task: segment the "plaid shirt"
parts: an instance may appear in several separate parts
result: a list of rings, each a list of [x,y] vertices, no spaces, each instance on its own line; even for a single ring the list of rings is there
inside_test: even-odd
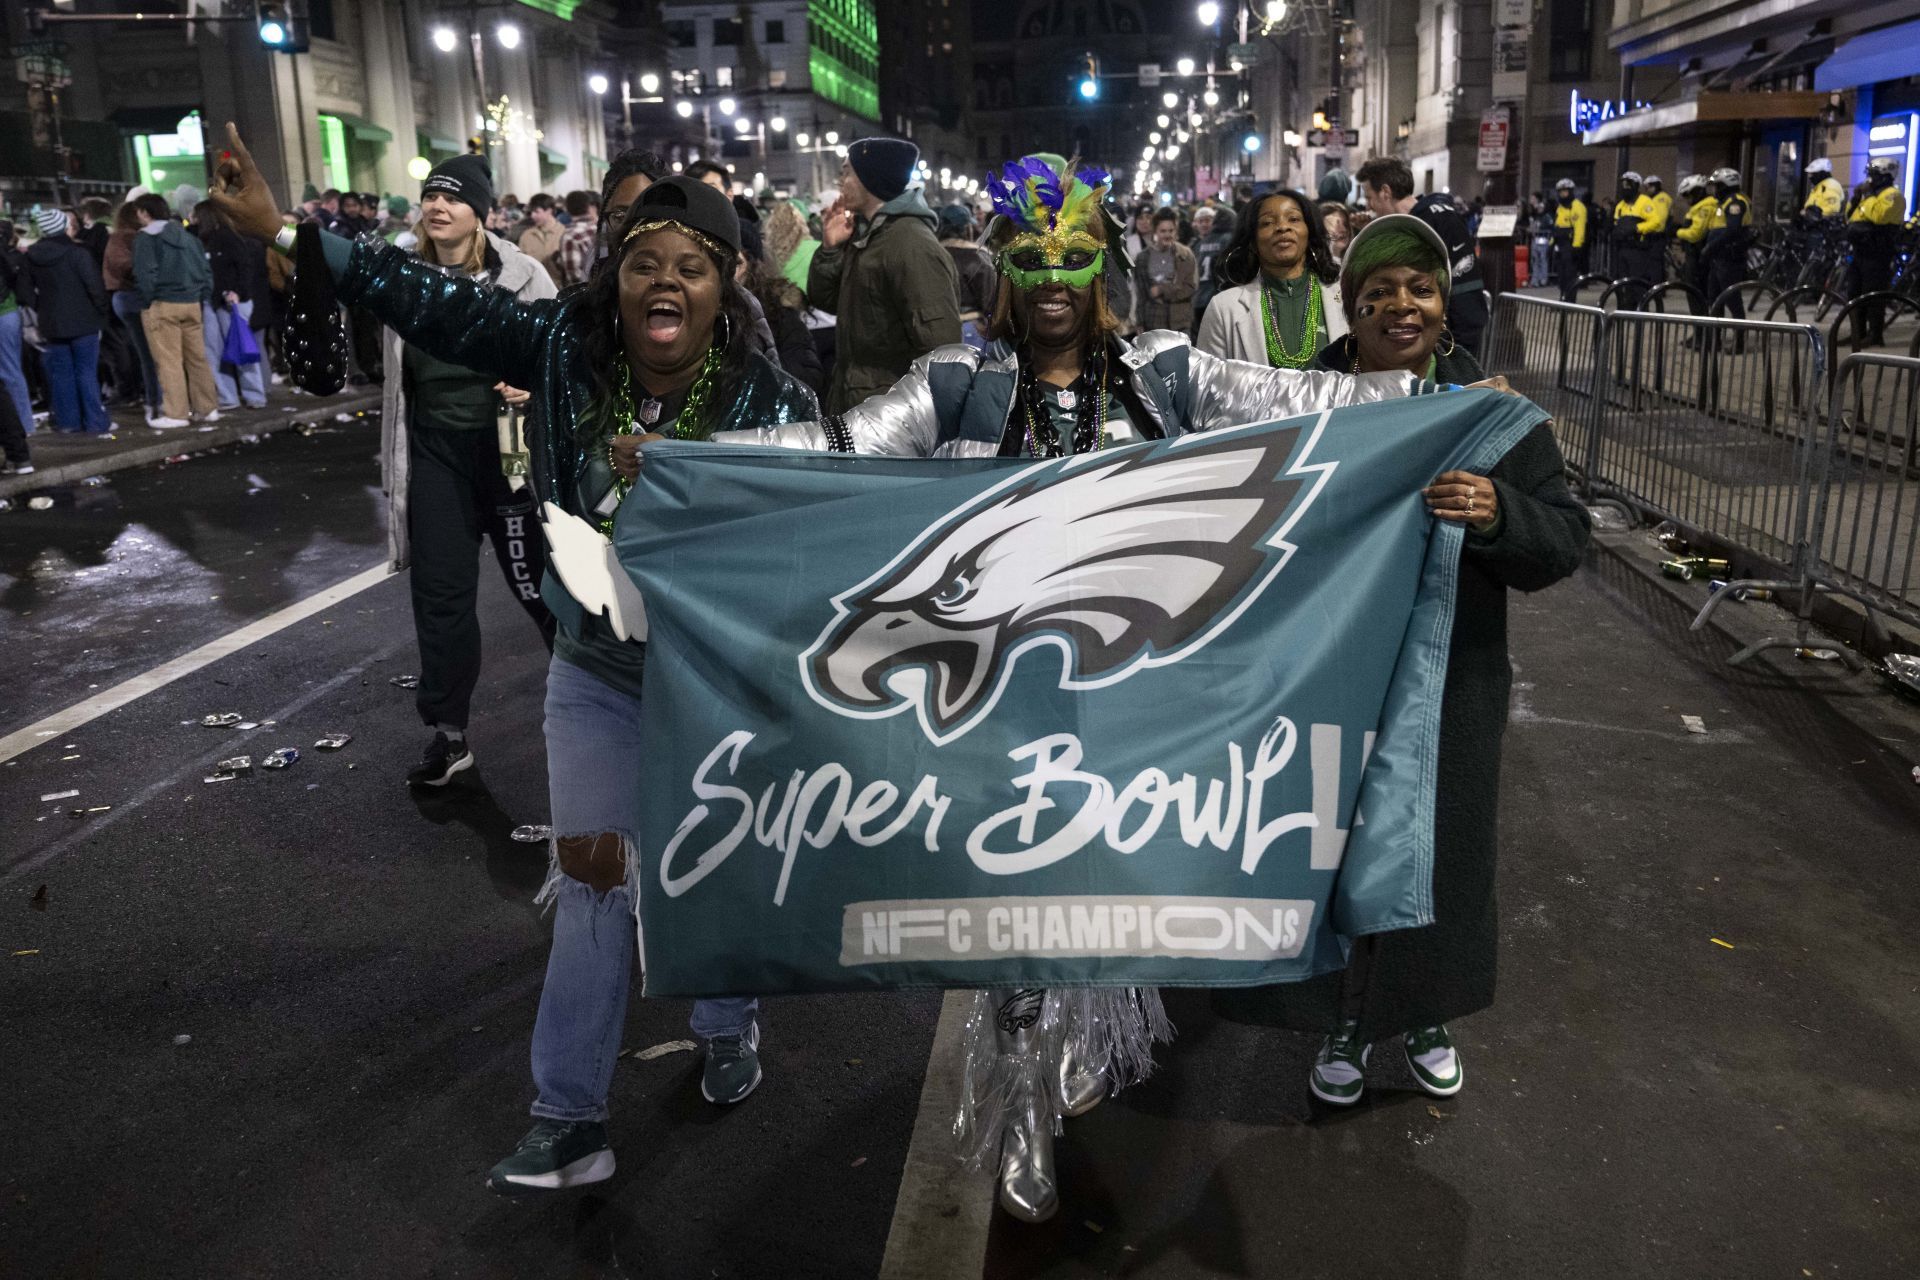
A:
[[[597,225],[577,218],[564,232],[549,264],[557,283],[562,289],[586,282],[596,261],[598,248]]]

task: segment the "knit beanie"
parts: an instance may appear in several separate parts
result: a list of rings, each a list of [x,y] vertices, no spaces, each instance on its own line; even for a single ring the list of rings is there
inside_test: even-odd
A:
[[[868,193],[883,201],[889,201],[901,195],[909,184],[920,155],[918,147],[910,142],[894,138],[874,137],[855,141],[848,146],[847,160]]]
[[[42,236],[49,237],[65,234],[68,229],[68,216],[64,210],[56,208],[39,208],[34,214],[34,220]]]
[[[422,186],[422,197],[434,192],[440,192],[468,204],[483,221],[495,204],[491,170],[486,160],[479,155],[463,154],[444,161],[433,167]]]
[[[973,228],[972,212],[965,205],[951,204],[938,209],[938,238],[943,240],[965,238],[972,238]]]
[[[389,197],[386,202],[386,208],[389,215],[396,218],[402,218],[407,216],[411,209],[411,202],[404,196],[395,195]]]

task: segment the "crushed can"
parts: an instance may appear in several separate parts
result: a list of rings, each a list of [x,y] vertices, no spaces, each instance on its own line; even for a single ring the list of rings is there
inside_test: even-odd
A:
[[[515,828],[511,833],[511,837],[514,841],[529,843],[539,843],[548,841],[552,835],[552,828],[547,825],[523,825]]]
[[[209,713],[201,719],[200,724],[206,727],[226,727],[238,725],[243,718],[239,712]]]
[[[1664,576],[1684,581],[1690,581],[1698,574],[1724,574],[1730,570],[1730,562],[1724,559],[1694,556],[1673,559],[1662,563],[1661,570]]]
[[[252,768],[252,758],[248,755],[240,755],[229,759],[218,762],[214,767],[216,772],[238,773],[248,771]]]
[[[296,747],[284,747],[268,753],[262,760],[261,764],[264,769],[284,769],[299,760],[299,753]]]
[[[321,736],[314,744],[316,749],[325,750],[337,750],[348,744],[351,740],[351,734],[343,732],[329,732]]]
[[[1883,657],[1877,667],[1883,677],[1903,696],[1920,701],[1920,655],[1904,653],[1890,653]]]

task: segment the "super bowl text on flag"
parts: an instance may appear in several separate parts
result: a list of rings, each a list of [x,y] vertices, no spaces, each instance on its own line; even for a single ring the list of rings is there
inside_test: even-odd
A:
[[[1474,392],[1428,396],[1049,461],[928,462],[697,444],[655,445],[617,519],[614,548],[644,598],[649,644],[643,700],[641,931],[649,994],[759,993],[911,985],[1250,984],[1295,980],[1342,966],[1348,937],[1430,922],[1434,760],[1462,530],[1429,519],[1418,491],[1445,469],[1484,472],[1545,415],[1517,397]]]

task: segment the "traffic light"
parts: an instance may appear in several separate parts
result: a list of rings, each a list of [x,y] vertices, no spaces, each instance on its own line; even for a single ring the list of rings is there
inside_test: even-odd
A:
[[[1096,100],[1100,93],[1098,60],[1092,53],[1084,54],[1084,65],[1083,74],[1078,83],[1077,90],[1082,100],[1090,102]]]
[[[262,44],[275,51],[292,54],[309,51],[310,33],[303,3],[298,0],[257,0],[256,9],[257,31]]]

